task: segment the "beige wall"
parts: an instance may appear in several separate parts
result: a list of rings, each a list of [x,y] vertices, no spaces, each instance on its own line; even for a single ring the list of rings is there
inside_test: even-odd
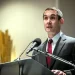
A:
[[[7,0],[9,1],[5,0],[7,1],[3,1],[3,5],[1,2],[0,11],[0,28],[3,32],[4,31],[7,29],[9,30],[9,34],[10,34],[16,49],[16,56],[17,58],[26,47],[29,43],[30,42],[36,38],[41,38],[43,42],[45,40],[47,36],[45,31],[44,30],[43,22],[42,17],[43,12],[45,9],[45,8],[54,6],[58,7],[58,0],[27,0],[23,1],[25,0],[22,1],[18,0],[20,1],[16,0],[18,1],[14,0],[16,1],[12,0],[13,1],[9,0],[11,1]],[[22,56],[25,56],[25,52],[24,55]]]
[[[75,37],[75,0],[59,0],[59,8],[63,11],[65,22],[62,28],[62,31],[68,35],[74,37]]]

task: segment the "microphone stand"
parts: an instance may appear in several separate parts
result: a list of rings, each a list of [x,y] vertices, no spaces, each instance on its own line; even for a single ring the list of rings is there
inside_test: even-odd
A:
[[[56,60],[58,60],[71,66],[75,68],[75,65],[72,63],[66,60],[55,55],[51,54],[47,52],[44,52],[38,49],[34,49],[36,48],[32,49],[35,50],[45,55],[45,56],[49,56],[55,59]]]
[[[20,58],[24,52],[25,52],[28,47],[32,42],[31,41],[28,45],[19,56],[19,57],[14,60],[15,61],[20,60]]]

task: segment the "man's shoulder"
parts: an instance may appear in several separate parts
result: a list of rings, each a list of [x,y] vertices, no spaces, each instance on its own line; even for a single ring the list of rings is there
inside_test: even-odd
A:
[[[71,39],[75,40],[75,38],[70,36],[64,35],[67,39]]]
[[[75,38],[70,36],[64,35],[64,36],[66,39],[66,41],[75,42]]]

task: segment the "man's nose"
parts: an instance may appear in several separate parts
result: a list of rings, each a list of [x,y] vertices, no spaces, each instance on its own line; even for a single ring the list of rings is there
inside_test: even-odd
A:
[[[51,21],[49,17],[48,19],[48,23],[51,23]]]

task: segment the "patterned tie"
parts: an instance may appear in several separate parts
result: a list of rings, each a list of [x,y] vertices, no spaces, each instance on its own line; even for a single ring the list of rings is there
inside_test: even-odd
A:
[[[48,53],[52,54],[52,44],[53,40],[51,38],[48,42]],[[50,66],[51,58],[52,57],[47,56],[47,65]]]

